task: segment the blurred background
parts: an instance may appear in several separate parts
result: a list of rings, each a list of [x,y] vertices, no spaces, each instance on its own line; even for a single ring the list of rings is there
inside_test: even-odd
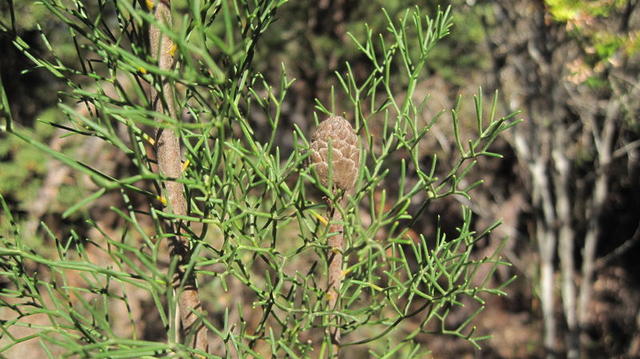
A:
[[[476,189],[472,207],[480,229],[501,218],[503,225],[481,244],[478,255],[491,252],[505,236],[509,238],[503,254],[514,265],[495,274],[500,282],[516,274],[518,278],[507,289],[508,297],[491,298],[477,321],[479,331],[493,336],[479,353],[466,342],[446,337],[432,337],[427,344],[435,357],[529,358],[546,357],[640,358],[640,222],[640,183],[638,179],[640,147],[639,99],[640,91],[640,0],[537,0],[395,1],[321,0],[317,2],[294,1],[280,8],[276,20],[264,37],[252,64],[272,83],[278,83],[282,65],[295,81],[282,108],[282,126],[290,128],[295,124],[308,131],[315,98],[329,104],[332,86],[338,86],[333,73],[343,73],[348,60],[355,75],[365,77],[371,67],[347,34],[363,39],[367,22],[375,34],[383,31],[386,22],[380,10],[383,6],[394,19],[409,6],[418,4],[426,16],[451,4],[455,23],[451,34],[435,47],[418,92],[429,95],[424,116],[428,119],[454,107],[458,95],[465,97],[461,114],[472,131],[474,112],[472,97],[480,87],[487,100],[499,91],[498,112],[503,115],[519,110],[524,121],[498,140],[491,151],[503,154],[505,159],[482,160],[472,179],[485,179],[484,185]],[[99,219],[101,228],[116,229],[120,218],[108,208],[120,205],[118,196],[104,196],[83,211],[63,220],[62,213],[90,192],[90,181],[20,140],[0,133],[0,191],[20,221],[26,240],[47,245],[38,223],[43,220],[54,233],[63,238],[72,230],[90,238],[101,235],[83,220],[86,216]],[[119,157],[95,138],[62,137],[63,132],[42,122],[64,122],[64,114],[57,108],[58,94],[65,84],[44,71],[32,70],[33,64],[12,45],[10,34],[0,32],[0,71],[16,122],[33,129],[38,139],[59,150],[63,150],[114,176],[125,171]],[[47,50],[36,24],[42,24],[56,54],[72,64],[76,61],[74,44],[66,41],[64,30],[44,7],[31,6],[31,1],[14,0],[19,35],[46,58]],[[445,164],[455,152],[448,121],[442,118],[423,144]],[[442,216],[444,226],[460,222],[458,207],[443,202],[428,210]],[[434,225],[425,219],[410,229],[417,233],[432,233]],[[279,146],[291,149],[291,138],[282,136]],[[0,12],[6,14],[7,2],[1,1]],[[186,6],[184,2],[175,1],[174,7]],[[0,227],[9,225],[0,218]]]

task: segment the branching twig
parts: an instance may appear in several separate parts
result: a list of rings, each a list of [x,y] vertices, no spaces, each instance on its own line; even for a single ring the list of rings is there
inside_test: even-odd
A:
[[[636,229],[631,237],[626,240],[619,246],[611,252],[595,261],[594,267],[594,271],[597,272],[602,270],[614,260],[617,259],[624,254],[629,250],[635,246],[640,240],[640,224]]]

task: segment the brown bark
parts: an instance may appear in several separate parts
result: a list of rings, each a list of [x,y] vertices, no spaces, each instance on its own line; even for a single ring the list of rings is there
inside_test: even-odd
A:
[[[170,241],[172,255],[178,256],[178,267],[174,280],[174,286],[178,300],[178,309],[180,317],[181,341],[185,340],[186,335],[193,334],[193,338],[190,343],[184,343],[206,352],[208,347],[206,327],[197,321],[198,317],[194,312],[202,312],[196,280],[195,272],[186,273],[185,268],[189,262],[192,249],[188,241],[181,237],[180,227],[187,224],[182,221],[174,222],[167,219],[166,228],[174,234]],[[179,136],[175,130],[159,128],[156,134],[156,147],[159,170],[162,175],[171,178],[163,183],[163,195],[167,200],[168,210],[174,214],[183,216],[187,214],[187,204],[182,185],[174,180],[180,177],[182,172],[181,153]],[[171,39],[163,34],[158,27],[151,25],[150,30],[150,42],[152,55],[157,58],[159,67],[165,70],[173,67],[175,60],[173,54],[175,50],[175,45]],[[174,119],[178,119],[171,83],[163,79],[160,93],[152,89],[151,95],[155,110],[159,113],[163,113]],[[160,22],[171,25],[170,0],[165,0],[153,3],[153,10],[155,18]]]
[[[331,220],[329,230],[330,236],[328,240],[329,253],[328,254],[328,280],[327,287],[328,305],[330,310],[336,310],[339,298],[341,285],[343,277],[342,264],[343,266],[343,252],[344,248],[343,221],[341,210],[344,206],[345,200],[343,199],[338,201],[338,207],[330,203]],[[337,316],[332,317],[333,326],[330,330],[333,346],[333,354],[336,358],[339,352],[341,336],[339,324],[341,319]]]

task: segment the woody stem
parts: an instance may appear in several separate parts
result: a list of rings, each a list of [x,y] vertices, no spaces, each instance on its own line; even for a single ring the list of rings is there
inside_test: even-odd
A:
[[[187,334],[193,334],[192,347],[207,352],[207,331],[205,326],[198,322],[198,316],[193,312],[202,310],[194,271],[185,271],[190,260],[192,251],[189,241],[181,236],[181,226],[188,225],[181,221],[176,222],[167,220],[165,227],[173,234],[170,240],[171,254],[178,258],[178,268],[172,282],[177,293],[179,318],[179,331],[182,342]],[[171,178],[163,183],[163,193],[170,211],[179,216],[187,216],[187,203],[182,185],[174,180],[180,177],[182,170],[180,140],[176,130],[160,127],[156,134],[156,148],[159,171],[164,176]],[[158,66],[163,70],[168,70],[172,68],[175,61],[173,54],[175,50],[175,45],[171,39],[160,31],[159,27],[151,24],[149,33],[152,55],[158,59]],[[162,79],[161,91],[151,90],[151,96],[156,112],[165,114],[174,119],[178,117],[172,91],[172,86],[166,79]],[[170,0],[152,1],[154,16],[157,20],[170,26],[171,22]]]
[[[344,245],[343,222],[341,211],[344,206],[345,202],[344,197],[338,201],[338,205],[330,204],[329,212],[331,216],[329,230],[330,235],[328,239],[328,259],[329,263],[328,268],[328,281],[327,290],[329,309],[336,310],[339,297],[341,284],[343,275],[342,269],[343,261],[343,249]],[[335,315],[332,319],[334,326],[330,332],[335,356],[337,356],[340,342],[340,338],[339,317]]]

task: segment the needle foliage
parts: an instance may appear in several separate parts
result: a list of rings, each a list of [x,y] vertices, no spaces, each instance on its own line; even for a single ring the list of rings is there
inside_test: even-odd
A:
[[[309,128],[333,113],[349,119],[360,137],[361,160],[354,190],[340,208],[344,231],[343,277],[336,307],[329,308],[326,290],[329,227],[326,200],[334,195],[307,166],[310,134],[281,117],[293,82],[283,65],[277,84],[253,69],[257,47],[286,1],[227,0],[175,2],[172,26],[158,22],[149,11],[154,1],[110,0],[43,0],[32,6],[45,7],[65,29],[78,57],[74,63],[60,58],[42,28],[42,40],[48,47],[46,54],[34,51],[15,31],[15,13],[1,26],[14,36],[13,43],[33,62],[33,71],[47,71],[65,82],[65,91],[57,95],[66,120],[49,123],[76,137],[97,137],[109,145],[102,150],[121,152],[126,172],[114,175],[39,141],[29,130],[12,121],[9,102],[2,101],[3,130],[91,179],[93,192],[67,208],[64,217],[80,212],[99,235],[90,236],[71,230],[68,235],[55,234],[42,222],[41,233],[55,251],[29,246],[7,204],[2,198],[4,228],[10,228],[0,239],[0,309],[4,318],[0,332],[0,354],[29,341],[37,341],[48,357],[134,358],[155,357],[326,357],[337,354],[326,329],[338,324],[341,333],[340,352],[364,348],[372,358],[423,357],[432,334],[454,335],[478,347],[488,334],[475,332],[474,317],[484,308],[486,295],[505,295],[504,284],[496,284],[490,279],[497,267],[507,265],[498,252],[478,259],[474,254],[475,245],[499,224],[477,230],[467,201],[473,201],[472,190],[483,183],[465,180],[480,156],[501,157],[488,149],[499,134],[517,123],[513,115],[496,116],[496,98],[486,107],[480,94],[475,97],[476,118],[462,119],[458,107],[426,121],[421,114],[429,99],[417,91],[432,49],[451,31],[452,15],[449,8],[425,17],[418,8],[409,8],[398,19],[380,11],[387,28],[379,34],[365,26],[364,37],[350,36],[351,43],[369,63],[367,75],[355,75],[348,63],[344,72],[337,72],[331,105],[317,101],[316,114],[307,114]],[[208,327],[210,343],[208,354],[185,345],[176,328],[177,293],[171,282],[178,263],[167,252],[165,220],[187,223],[182,234],[193,252],[183,271],[196,273],[204,308],[199,321]],[[160,127],[178,132],[182,144],[184,168],[181,178],[163,178],[155,169],[153,132]],[[443,164],[421,147],[435,123],[450,121],[457,162]],[[147,30],[154,25],[175,43],[176,65],[169,70],[161,69],[148,49]],[[159,189],[164,180],[181,182],[188,202],[188,215],[179,217],[169,212]],[[87,211],[96,201],[115,193],[120,201],[109,208],[122,219],[116,230],[106,230]],[[155,111],[148,99],[149,87],[162,93],[164,80],[171,84],[169,93],[181,111],[177,119]],[[456,197],[462,220],[453,233],[444,231],[432,205]],[[464,305],[477,308],[461,321],[447,321],[448,315]],[[433,220],[434,233],[414,233],[415,222]],[[157,320],[160,330],[151,335],[140,332]],[[475,128],[474,136],[462,135],[462,124]],[[144,315],[134,301],[145,301]],[[116,328],[117,321],[124,321],[126,330]],[[29,329],[19,336],[17,327]]]

